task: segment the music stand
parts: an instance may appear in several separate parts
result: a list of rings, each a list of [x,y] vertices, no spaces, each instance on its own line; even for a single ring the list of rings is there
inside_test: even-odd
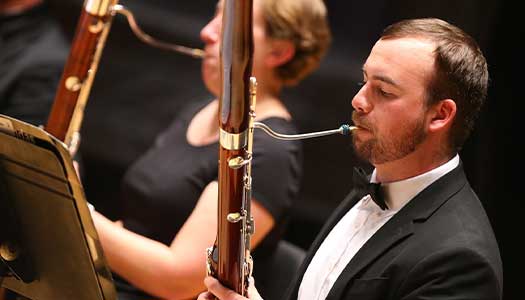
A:
[[[106,263],[81,185],[76,175],[69,153],[61,143],[41,129],[15,119],[0,115],[0,285],[30,299],[39,300],[63,299],[86,300],[113,300],[117,298],[111,275]]]

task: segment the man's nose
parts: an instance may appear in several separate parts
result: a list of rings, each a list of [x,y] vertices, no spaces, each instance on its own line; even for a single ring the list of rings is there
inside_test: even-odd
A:
[[[371,111],[372,107],[373,107],[367,95],[367,89],[366,82],[353,98],[351,102],[352,105],[356,112],[357,111],[363,113],[367,113]]]

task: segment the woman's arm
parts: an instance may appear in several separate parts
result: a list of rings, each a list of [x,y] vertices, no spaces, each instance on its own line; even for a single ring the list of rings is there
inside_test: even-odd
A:
[[[178,233],[169,247],[163,244],[136,234],[118,226],[98,213],[94,213],[93,217],[104,251],[112,270],[139,288],[153,295],[167,299],[185,299],[197,296],[199,292],[204,291],[203,279],[206,275],[205,263],[206,259],[205,249],[213,245],[217,231],[217,204],[218,186],[217,182],[212,182],[204,190],[197,204],[192,213]],[[252,212],[257,228],[252,238],[252,245],[256,246],[274,226],[274,220],[271,214],[256,201],[252,201]]]

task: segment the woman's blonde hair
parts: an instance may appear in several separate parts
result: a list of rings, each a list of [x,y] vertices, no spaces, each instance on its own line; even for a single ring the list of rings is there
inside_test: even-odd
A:
[[[326,52],[331,41],[331,34],[328,23],[327,16],[327,10],[322,0],[261,0],[259,1],[265,23],[267,36],[276,39],[282,39],[292,41],[295,47],[295,55],[290,61],[279,67],[276,71],[278,76],[284,81],[286,85],[295,85],[318,67],[322,58]]]

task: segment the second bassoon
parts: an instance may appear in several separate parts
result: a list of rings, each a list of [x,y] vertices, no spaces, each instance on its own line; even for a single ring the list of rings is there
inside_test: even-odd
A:
[[[219,187],[218,202],[218,229],[216,242],[213,247],[208,250],[208,271],[226,286],[245,296],[252,268],[252,264],[250,252],[250,237],[254,230],[253,220],[250,213],[251,187],[251,169],[253,130],[253,122],[255,102],[255,79],[251,78],[253,50],[252,15],[253,0],[224,0],[223,5],[223,21],[220,59],[221,63],[221,91],[219,99],[219,120],[220,136],[218,182]]]

